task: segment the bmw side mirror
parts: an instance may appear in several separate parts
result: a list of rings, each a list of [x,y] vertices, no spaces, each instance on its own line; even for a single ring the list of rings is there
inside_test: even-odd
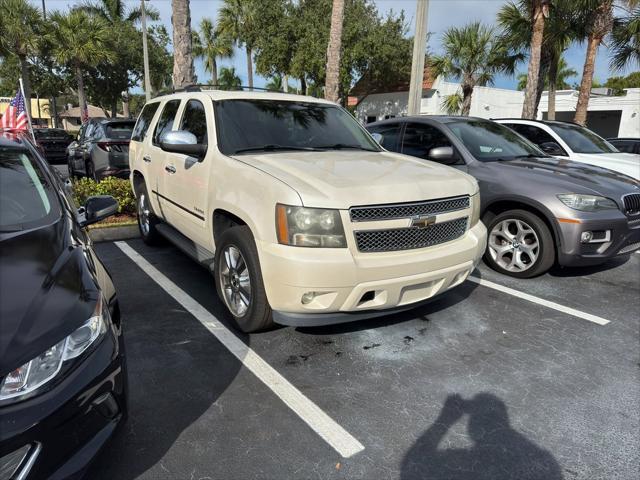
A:
[[[167,152],[182,154],[202,159],[205,155],[207,150],[207,145],[198,144],[197,139],[192,133],[185,131],[170,131],[163,135],[160,141],[160,145],[161,149]]]
[[[546,153],[550,155],[565,155],[565,153],[560,146],[555,142],[544,142],[539,145],[540,148]]]
[[[372,133],[371,135],[374,140],[380,145],[382,145],[383,138],[384,138],[382,134],[378,133]]]
[[[87,199],[84,206],[78,209],[78,216],[79,222],[82,227],[98,222],[117,213],[119,204],[115,198],[109,195],[100,195],[98,196],[92,196]]]

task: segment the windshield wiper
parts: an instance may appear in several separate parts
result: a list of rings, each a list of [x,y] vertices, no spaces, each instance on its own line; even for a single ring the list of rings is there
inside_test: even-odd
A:
[[[235,154],[247,152],[260,151],[280,151],[284,150],[301,151],[317,151],[317,149],[310,147],[288,146],[273,144],[270,144],[261,146],[238,149],[232,153]]]
[[[514,159],[529,158],[549,158],[550,156],[545,154],[541,155],[540,155],[529,153],[530,154],[522,155],[518,155],[514,157]]]
[[[315,148],[320,149],[353,149],[374,152],[378,150],[376,150],[367,148],[357,145],[353,145],[338,143],[330,145],[320,146],[315,147]]]

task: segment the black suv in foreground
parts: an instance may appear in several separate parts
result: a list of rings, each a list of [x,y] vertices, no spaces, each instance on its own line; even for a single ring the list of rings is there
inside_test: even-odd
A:
[[[89,463],[127,413],[126,365],[120,314],[115,290],[109,275],[93,251],[84,227],[116,212],[117,202],[110,196],[90,197],[81,209],[75,207],[59,175],[49,168],[25,133],[8,133],[0,130],[0,480],[80,478]]]

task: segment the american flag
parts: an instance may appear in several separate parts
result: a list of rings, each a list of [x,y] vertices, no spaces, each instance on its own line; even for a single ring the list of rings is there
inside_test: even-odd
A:
[[[12,99],[1,120],[0,126],[5,129],[26,130],[28,126],[28,119],[25,104],[25,100],[20,89],[19,88],[16,96]]]

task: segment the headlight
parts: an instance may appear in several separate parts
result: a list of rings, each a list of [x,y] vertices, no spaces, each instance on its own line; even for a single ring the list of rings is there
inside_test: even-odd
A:
[[[104,335],[107,330],[107,322],[104,315],[108,316],[108,308],[99,301],[93,316],[67,337],[38,356],[5,376],[0,385],[0,401],[11,399],[18,401],[30,396],[44,385],[54,379],[68,362],[84,353],[88,348]]]
[[[618,209],[617,204],[612,200],[608,198],[600,196],[592,195],[575,194],[571,193],[572,194],[558,194],[557,197],[568,207],[581,211],[586,211],[590,212],[611,209]]]
[[[480,193],[478,192],[470,197],[471,214],[470,223],[470,228],[476,225],[480,219]]]
[[[307,247],[342,248],[346,247],[346,239],[339,211],[330,209],[310,208],[277,204],[276,209],[276,229],[279,243],[287,245]]]

